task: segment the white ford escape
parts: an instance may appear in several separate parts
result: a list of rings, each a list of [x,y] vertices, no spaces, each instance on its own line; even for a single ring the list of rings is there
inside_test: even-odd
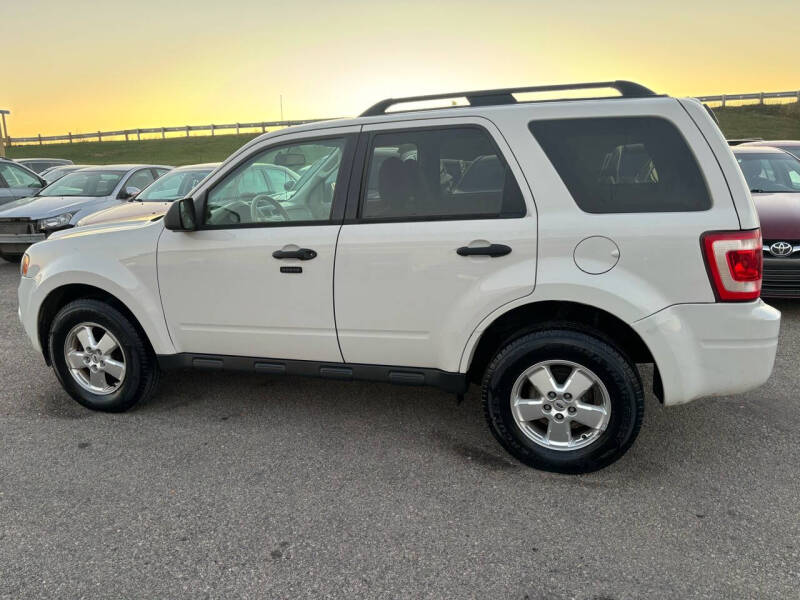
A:
[[[23,261],[19,291],[20,317],[28,334],[71,397],[92,410],[123,411],[153,392],[161,368],[190,367],[433,385],[461,395],[472,381],[481,385],[487,420],[495,437],[511,454],[533,467],[562,472],[585,472],[606,466],[624,453],[636,437],[643,417],[643,386],[636,364],[653,363],[655,395],[666,405],[682,404],[704,396],[741,393],[767,381],[773,367],[781,314],[759,300],[762,252],[758,218],[739,168],[711,115],[697,101],[659,96],[638,84],[620,82],[484,91],[382,101],[357,119],[317,123],[266,134],[243,146],[186,198],[175,203],[163,219],[61,232],[30,248]],[[521,101],[515,93],[614,87],[620,96],[543,102]],[[466,106],[390,112],[391,105],[463,96]],[[270,180],[265,164],[285,173],[285,182]]]

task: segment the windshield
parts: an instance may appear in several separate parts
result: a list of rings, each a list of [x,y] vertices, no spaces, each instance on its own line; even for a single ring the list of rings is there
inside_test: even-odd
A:
[[[800,192],[800,160],[786,154],[741,154],[737,156],[737,160],[752,193],[775,193]]]
[[[51,184],[40,191],[39,195],[48,197],[53,196],[81,196],[100,197],[110,195],[127,171],[121,170],[117,171],[106,170],[102,171],[80,171],[69,174]]]
[[[184,197],[206,177],[214,169],[210,168],[204,169],[174,171],[163,176],[137,195],[136,200],[147,202],[168,201],[172,201]]]

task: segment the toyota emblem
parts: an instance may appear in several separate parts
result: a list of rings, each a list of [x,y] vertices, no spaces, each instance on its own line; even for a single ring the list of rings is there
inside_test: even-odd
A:
[[[784,241],[780,241],[774,243],[770,245],[769,250],[772,255],[776,257],[785,257],[790,255],[793,251],[793,246],[789,243]]]

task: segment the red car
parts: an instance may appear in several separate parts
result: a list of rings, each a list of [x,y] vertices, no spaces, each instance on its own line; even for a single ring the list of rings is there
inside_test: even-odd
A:
[[[764,247],[764,261],[762,297],[800,297],[800,160],[783,150],[766,146],[742,145],[732,149],[750,189],[760,219]]]

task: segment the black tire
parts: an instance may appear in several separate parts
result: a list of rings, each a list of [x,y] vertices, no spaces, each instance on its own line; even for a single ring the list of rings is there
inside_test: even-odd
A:
[[[17,263],[21,262],[23,254],[0,254],[0,258],[8,262]]]
[[[49,333],[48,348],[56,376],[69,395],[79,403],[89,409],[107,412],[123,412],[152,395],[158,382],[159,370],[156,358],[147,341],[128,318],[110,304],[92,299],[80,299],[67,304],[57,314],[52,323]],[[119,388],[108,395],[95,394],[80,386],[68,368],[64,349],[67,336],[74,327],[85,322],[95,323],[104,328],[118,340],[125,357],[125,376]]]
[[[533,332],[516,339],[499,350],[491,362],[483,378],[482,395],[486,417],[493,435],[508,452],[527,465],[540,470],[570,474],[591,472],[606,467],[621,457],[635,440],[642,423],[644,408],[644,396],[641,380],[635,367],[627,357],[608,342],[579,331],[557,329]],[[511,394],[515,382],[526,369],[540,362],[552,360],[568,361],[586,367],[596,375],[607,389],[611,408],[607,427],[592,443],[585,447],[572,450],[551,449],[537,443],[528,437],[517,423],[512,413]]]

